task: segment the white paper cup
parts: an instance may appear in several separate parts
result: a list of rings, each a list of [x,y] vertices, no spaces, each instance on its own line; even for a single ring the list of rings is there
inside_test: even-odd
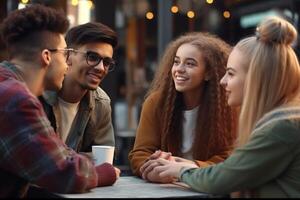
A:
[[[95,145],[93,145],[92,148],[92,153],[95,164],[95,165],[99,165],[104,163],[107,162],[111,164],[113,164],[114,152],[115,147],[111,146]]]

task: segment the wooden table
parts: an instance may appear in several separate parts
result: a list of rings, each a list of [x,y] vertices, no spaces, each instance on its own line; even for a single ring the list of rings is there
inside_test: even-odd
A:
[[[118,179],[116,183],[112,186],[94,188],[90,192],[86,193],[78,194],[59,194],[59,196],[67,198],[183,198],[181,197],[188,198],[203,198],[212,197],[212,195],[196,192],[190,189],[186,184],[182,183],[166,184],[150,183],[144,180],[137,177],[131,176],[123,176]]]

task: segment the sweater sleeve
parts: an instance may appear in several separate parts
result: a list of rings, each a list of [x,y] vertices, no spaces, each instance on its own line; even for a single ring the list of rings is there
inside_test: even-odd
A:
[[[139,124],[137,129],[135,141],[133,149],[130,152],[128,156],[133,174],[138,176],[142,176],[139,170],[144,163],[147,158],[157,150],[161,148],[161,134],[159,118],[157,114],[158,107],[157,106],[156,96],[151,95],[147,98],[144,103],[142,109]]]
[[[194,160],[195,163],[200,167],[205,167],[219,163],[224,161],[232,152],[232,147],[228,147],[228,148],[229,149],[225,150],[217,155],[215,155],[211,157],[207,160],[203,161],[199,160]]]
[[[244,146],[235,150],[232,155],[223,162],[209,167],[186,170],[181,173],[180,180],[188,184],[195,190],[215,194],[226,194],[237,191],[256,188],[269,182],[277,178],[292,162],[295,155],[293,153],[299,144],[299,129],[289,121],[273,123],[264,128],[252,133],[252,137],[248,143]]]

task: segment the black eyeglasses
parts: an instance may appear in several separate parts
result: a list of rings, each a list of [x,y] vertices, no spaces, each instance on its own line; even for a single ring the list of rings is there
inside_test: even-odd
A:
[[[73,50],[74,49],[68,48],[58,48],[54,49],[47,49],[51,52],[56,52],[60,51],[64,53],[64,57],[66,58],[66,63],[68,61],[70,54]]]
[[[91,67],[93,67],[97,66],[102,60],[104,68],[109,72],[113,70],[115,66],[115,62],[112,58],[108,57],[103,57],[97,53],[92,51],[87,51],[85,52],[73,49],[74,52],[85,54],[87,64]]]

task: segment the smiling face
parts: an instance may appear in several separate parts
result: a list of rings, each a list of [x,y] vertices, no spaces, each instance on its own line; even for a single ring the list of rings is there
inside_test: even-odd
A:
[[[174,61],[172,68],[172,77],[177,91],[181,92],[185,95],[191,96],[196,95],[200,92],[203,85],[204,79],[206,72],[206,68],[202,56],[201,52],[194,46],[190,44],[182,44],[178,49],[175,56]]]
[[[66,78],[72,79],[74,83],[79,85],[82,89],[95,90],[99,85],[106,75],[107,75],[108,71],[103,65],[102,61],[96,66],[92,67],[87,64],[86,57],[86,53],[73,52],[70,57],[70,68]],[[89,51],[100,55],[101,57],[105,57],[112,58],[113,54],[113,48],[110,44],[106,43],[98,42],[86,44],[77,49],[77,50],[81,52],[85,52]]]
[[[228,60],[227,65],[226,73],[220,82],[221,84],[225,89],[228,96],[228,105],[231,106],[241,106],[243,100],[244,88],[245,81],[247,73],[247,65],[244,60],[246,60],[241,51],[235,48],[234,48],[230,55]]]

